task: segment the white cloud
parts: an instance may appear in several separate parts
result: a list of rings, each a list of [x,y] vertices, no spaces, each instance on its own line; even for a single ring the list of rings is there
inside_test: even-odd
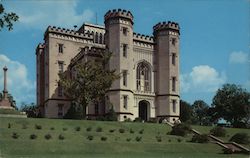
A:
[[[191,72],[187,74],[182,74],[180,79],[181,85],[181,91],[185,93],[186,92],[215,92],[220,86],[226,82],[226,75],[223,73],[219,73],[213,68],[207,65],[201,65],[193,67]]]
[[[21,102],[27,102],[25,103],[35,102],[35,82],[28,79],[28,75],[26,66],[17,61],[14,61],[10,59],[6,56],[2,54],[0,54],[0,90],[3,90],[3,72],[2,68],[5,66],[9,67],[8,68],[7,75],[7,89],[9,93],[13,96],[17,103],[17,105],[20,105]]]
[[[86,9],[79,13],[76,10],[77,5],[77,1],[70,0],[70,1],[67,0],[63,1],[38,1],[17,2],[13,3],[11,8],[10,9],[15,12],[19,16],[19,20],[20,24],[27,27],[28,28],[34,28],[45,29],[48,25],[52,25],[70,28],[74,29],[73,28],[74,25],[78,25],[78,27],[84,22],[91,21],[94,17],[94,12],[89,9]],[[24,7],[19,7],[22,6]]]
[[[248,62],[249,55],[246,53],[240,51],[238,52],[233,52],[230,54],[229,61],[231,63],[239,63],[240,64]]]

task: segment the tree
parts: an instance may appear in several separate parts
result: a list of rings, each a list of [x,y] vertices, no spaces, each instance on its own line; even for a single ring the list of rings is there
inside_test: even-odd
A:
[[[16,102],[11,94],[8,94],[8,98],[11,105],[11,107],[12,107],[17,110],[18,110],[17,105],[16,107]]]
[[[192,114],[192,109],[190,104],[185,101],[181,100],[180,101],[180,120],[183,122],[187,122],[185,121],[191,120]]]
[[[248,92],[244,89],[234,84],[224,84],[222,88],[218,90],[215,96],[214,96],[212,105],[215,109],[215,112],[218,118],[222,118],[229,122],[235,127],[237,127],[244,122],[246,124],[249,119],[249,112],[250,102],[249,104],[250,97],[250,93]]]
[[[206,103],[202,100],[197,100],[193,103],[192,107],[193,113],[194,118],[198,120],[196,121],[201,125],[207,124],[208,121],[207,112],[209,108],[208,104]]]
[[[13,29],[13,23],[17,21],[19,17],[15,14],[17,13],[10,12],[12,13],[6,13],[3,5],[1,3],[0,5],[0,32],[4,27],[8,28],[9,31]]]
[[[27,117],[35,118],[38,117],[37,111],[38,113],[38,108],[34,103],[28,104],[22,103],[20,111],[21,110],[23,113],[24,111],[27,115]]]
[[[92,102],[98,102],[102,101],[105,96],[106,92],[111,86],[114,80],[118,79],[120,75],[116,74],[115,70],[110,70],[106,68],[107,65],[111,57],[111,53],[107,51],[103,51],[105,52],[100,53],[100,57],[98,57],[98,58],[81,63],[77,63],[74,67],[76,73],[76,77],[72,78],[73,77],[70,78],[68,74],[64,73],[65,74],[60,74],[60,82],[62,85],[64,89],[64,93],[68,98],[72,100],[73,104],[76,106],[82,106],[83,114],[83,118],[87,117],[86,116],[86,107]]]

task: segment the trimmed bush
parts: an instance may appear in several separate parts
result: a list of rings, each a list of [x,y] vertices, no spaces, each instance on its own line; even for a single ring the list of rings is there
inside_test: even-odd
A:
[[[89,132],[93,129],[90,127],[89,127],[85,129],[87,130],[85,131]]]
[[[182,139],[178,138],[177,141],[178,142],[182,142]]]
[[[130,128],[130,133],[133,134],[135,132],[131,129]]]
[[[11,128],[11,124],[9,122],[8,124],[8,128]]]
[[[169,139],[168,142],[171,142],[171,139]]]
[[[91,141],[92,140],[95,138],[91,135],[90,135],[86,138]]]
[[[44,136],[46,140],[48,140],[52,138],[53,137],[49,134],[47,134]]]
[[[138,142],[140,142],[142,139],[142,137],[137,136],[135,140]]]
[[[195,134],[192,138],[191,142],[198,143],[207,143],[209,140],[208,135],[204,134],[201,135]]]
[[[126,141],[129,142],[131,141],[131,138],[127,138]]]
[[[161,142],[162,140],[161,136],[156,136],[156,138],[157,142]]]
[[[186,136],[187,134],[191,132],[191,128],[190,125],[184,124],[177,124],[173,126],[171,131],[170,134],[173,135],[182,136]]]
[[[233,141],[240,144],[249,144],[250,142],[250,138],[247,133],[237,133],[231,137],[230,141]]]
[[[35,129],[40,130],[42,129],[42,126],[40,125],[35,124]]]
[[[101,139],[101,141],[106,141],[107,139],[107,137],[102,136]]]
[[[54,130],[56,128],[52,127],[51,126],[50,130]]]
[[[33,134],[31,134],[30,136],[30,140],[31,138],[32,140],[37,138],[37,135]]]
[[[75,126],[75,131],[80,131],[81,129],[78,125],[76,128]]]
[[[12,133],[12,138],[17,139],[19,138],[19,135],[15,132]]]
[[[143,129],[139,131],[139,134],[143,134],[144,133],[144,129]]]
[[[63,128],[63,131],[67,131],[67,128]]]
[[[121,133],[125,133],[125,129],[121,129],[123,128],[119,129],[120,134]]]
[[[64,140],[66,138],[61,134],[58,136],[59,140]]]
[[[126,122],[131,122],[133,121],[129,118],[127,118],[123,121]]]
[[[114,129],[110,129],[109,132],[112,133],[116,130]]]
[[[214,135],[212,136],[221,137],[225,137],[226,135],[226,131],[224,127],[216,126],[218,127],[214,127],[214,128],[210,130],[210,134]]]
[[[99,126],[96,130],[96,132],[102,132],[102,128],[100,127]]]

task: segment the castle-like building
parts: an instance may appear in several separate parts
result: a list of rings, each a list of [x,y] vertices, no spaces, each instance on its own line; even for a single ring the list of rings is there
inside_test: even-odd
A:
[[[129,11],[119,9],[106,12],[104,19],[104,26],[85,23],[77,30],[73,30],[57,27],[48,27],[44,34],[44,43],[37,46],[36,51],[37,75],[37,105],[39,105],[42,116],[50,118],[60,118],[64,116],[71,105],[71,101],[64,96],[62,87],[59,81],[59,72],[72,71],[71,66],[76,62],[83,60],[91,60],[91,57],[95,56],[101,51],[107,49],[113,53],[109,65],[109,69],[116,69],[117,73],[121,73],[121,78],[115,81],[108,92],[106,97],[113,105],[115,111],[118,115],[118,120],[122,121],[127,118],[134,119],[138,117],[146,121],[152,118],[165,118],[172,123],[179,118],[180,108],[180,97],[179,88],[180,90],[179,63],[180,56],[179,49],[179,43],[180,29],[178,24],[174,22],[165,22],[156,24],[153,28],[153,36],[148,36],[133,32],[133,14]],[[87,116],[91,118],[107,113],[108,107],[102,104],[92,104],[87,107]]]

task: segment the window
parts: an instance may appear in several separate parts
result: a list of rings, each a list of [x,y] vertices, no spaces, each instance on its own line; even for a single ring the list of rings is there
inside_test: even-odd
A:
[[[128,97],[129,96],[125,95],[123,97],[123,106],[126,110],[127,109],[128,101]]]
[[[127,57],[127,44],[123,44],[123,57]]]
[[[98,43],[98,33],[96,33],[95,36],[95,43]]]
[[[142,62],[138,64],[137,69],[137,77],[136,75],[137,89],[138,91],[149,92],[151,89],[151,73],[150,68],[148,64],[144,62]]]
[[[103,38],[102,34],[100,34],[99,43],[102,44],[103,44]]]
[[[172,91],[175,92],[176,90],[176,77],[172,77]]]
[[[172,104],[173,106],[172,109],[173,107],[173,112],[176,113],[176,100],[172,100]]]
[[[98,102],[95,102],[95,114],[98,115],[99,113],[99,111]]]
[[[62,61],[58,61],[59,71],[59,73],[62,73],[64,70],[64,62]]]
[[[65,105],[61,104],[58,104],[58,117],[61,118],[63,117],[63,106]]]
[[[176,54],[174,53],[172,53],[172,65],[175,65],[176,61],[176,60],[175,57],[176,59]]]
[[[127,70],[124,70],[122,74],[123,74],[123,85],[126,86],[127,86]]]
[[[174,45],[175,47],[176,42],[176,38],[172,38],[171,42],[172,40],[172,45]]]
[[[59,48],[58,52],[59,50],[59,53],[63,53],[63,44],[59,44],[58,50]]]
[[[126,27],[122,27],[122,31],[124,36],[127,36],[128,29]]]
[[[63,89],[60,82],[58,82],[58,95],[59,97],[63,96]]]

